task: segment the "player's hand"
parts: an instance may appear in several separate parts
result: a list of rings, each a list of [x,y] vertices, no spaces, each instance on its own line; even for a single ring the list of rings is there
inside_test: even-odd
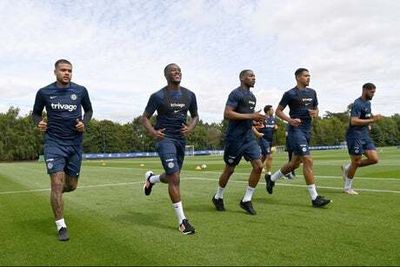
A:
[[[265,135],[262,133],[257,133],[257,137],[260,138],[261,138]]]
[[[181,130],[180,130],[183,135],[186,136],[193,130],[189,128],[186,124],[182,123],[182,127]]]
[[[254,113],[252,113],[252,119],[255,121],[260,122],[264,120],[265,120],[266,116],[265,115],[260,113],[262,111],[260,110]]]
[[[47,122],[43,119],[38,123],[38,127],[41,132],[46,132],[47,128]]]
[[[85,126],[83,122],[78,119],[76,119],[76,123],[75,128],[78,132],[84,132],[85,130]]]
[[[165,136],[165,134],[163,133],[165,130],[165,128],[162,129],[156,130],[155,130],[150,134],[155,138],[159,139],[163,139]]]
[[[311,118],[316,118],[318,115],[318,110],[310,109],[308,109],[309,114]]]
[[[380,114],[375,114],[377,115],[373,115],[373,117],[372,117],[374,122],[378,121],[384,118],[385,117]]]
[[[301,120],[297,118],[293,119],[290,119],[288,122],[289,124],[295,127],[297,127],[301,125]]]

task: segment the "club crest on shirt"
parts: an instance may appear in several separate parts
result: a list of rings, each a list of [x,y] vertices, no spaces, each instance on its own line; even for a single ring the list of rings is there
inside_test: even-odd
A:
[[[77,99],[77,95],[75,94],[71,94],[70,98],[72,99],[70,100],[76,100]]]

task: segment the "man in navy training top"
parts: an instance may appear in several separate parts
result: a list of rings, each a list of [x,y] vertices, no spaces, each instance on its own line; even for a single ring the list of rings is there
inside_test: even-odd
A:
[[[374,143],[369,135],[369,125],[383,118],[380,114],[372,115],[371,110],[371,102],[376,90],[376,86],[371,83],[365,83],[362,88],[362,95],[354,101],[351,110],[351,119],[346,134],[346,140],[351,162],[342,166],[342,171],[344,182],[344,192],[351,195],[356,195],[359,193],[352,189],[352,182],[355,174],[358,167],[363,167],[378,163],[378,155]],[[363,153],[366,157],[366,159],[362,159]]]
[[[179,183],[180,185],[180,175],[183,164],[185,154],[186,136],[192,132],[199,120],[196,97],[194,93],[180,85],[182,75],[180,67],[176,64],[172,63],[166,66],[164,70],[164,75],[167,81],[167,86],[152,94],[148,102],[142,117],[142,123],[150,135],[157,139],[156,148],[165,172],[159,175],[155,175],[151,170],[145,173],[144,191],[145,195],[150,195],[152,188],[155,184],[160,182],[168,184],[169,195],[178,220],[179,231],[184,234],[195,234],[195,229],[185,217],[182,204]],[[150,118],[156,110],[157,112],[157,117],[155,126],[151,125]],[[187,123],[187,114],[189,110],[191,118]]]
[[[82,147],[83,133],[93,114],[92,108],[87,89],[80,85],[71,82],[72,74],[72,64],[68,61],[64,59],[60,59],[55,64],[55,68],[54,73],[57,81],[37,91],[32,116],[34,122],[42,132],[45,132],[44,156],[48,173],[51,180],[51,195],[50,200],[60,241],[65,241],[69,240],[67,229],[63,214],[64,201],[63,200],[63,193],[73,191],[77,188],[81,165],[82,155]],[[46,108],[47,116],[47,123],[45,118],[42,118],[42,113],[44,108]],[[84,111],[84,115],[82,120],[82,107]]]
[[[267,184],[267,190],[269,194],[272,194],[275,182],[283,176],[298,168],[301,162],[303,163],[303,172],[313,207],[323,207],[332,201],[317,194],[313,170],[313,163],[309,148],[312,127],[311,123],[313,118],[318,117],[318,103],[316,91],[308,87],[310,80],[310,75],[308,70],[304,68],[298,68],[295,73],[295,77],[297,82],[297,86],[285,92],[276,110],[276,115],[283,120],[287,121],[289,125],[288,130],[288,136],[289,146],[293,153],[291,161],[285,165],[271,176],[266,176]],[[288,117],[283,111],[287,105],[290,110]]]
[[[266,114],[266,118],[263,123],[261,128],[258,128],[258,131],[262,134],[262,138],[259,139],[259,144],[261,149],[263,166],[265,166],[266,171],[266,175],[271,175],[272,161],[272,152],[271,150],[273,142],[273,137],[275,132],[278,128],[274,114],[274,110],[271,105],[266,105],[264,108],[264,113]]]
[[[223,196],[225,188],[236,167],[243,156],[246,160],[251,162],[252,166],[252,170],[248,181],[248,185],[244,196],[239,204],[241,208],[245,210],[248,214],[254,215],[256,214],[251,201],[262,171],[262,165],[260,149],[253,132],[253,121],[259,122],[265,119],[265,115],[261,114],[260,111],[254,112],[256,104],[256,98],[250,90],[255,85],[255,76],[252,70],[242,70],[239,76],[241,85],[230,93],[224,111],[224,118],[229,120],[228,128],[226,132],[224,154],[225,167],[219,179],[219,185],[216,194],[211,198],[217,211],[225,211]]]

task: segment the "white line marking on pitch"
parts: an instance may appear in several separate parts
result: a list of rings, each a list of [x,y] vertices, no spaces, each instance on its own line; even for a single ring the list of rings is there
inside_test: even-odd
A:
[[[143,183],[141,180],[136,182],[114,183],[101,184],[93,185],[86,185],[78,186],[78,189],[93,188],[101,187],[120,186],[139,184]],[[22,193],[43,192],[50,191],[50,188],[46,188],[44,189],[35,189],[15,191],[10,191],[0,192],[0,195],[15,194]],[[382,193],[391,193],[400,194],[400,191],[391,190],[369,189],[357,188],[357,191],[373,192]],[[188,177],[184,180],[191,180],[210,181],[217,182],[218,180],[216,179],[196,177]],[[305,185],[276,183],[276,185],[282,186],[295,187],[306,187]],[[318,186],[318,188],[330,189],[339,190],[344,190],[340,187]],[[249,182],[245,181],[231,181],[231,183],[241,183],[245,184]],[[265,184],[263,181],[258,184]]]

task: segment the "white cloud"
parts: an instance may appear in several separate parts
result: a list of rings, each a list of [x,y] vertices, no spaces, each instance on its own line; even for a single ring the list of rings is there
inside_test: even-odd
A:
[[[250,68],[255,71],[257,82],[254,90],[260,109],[266,104],[277,105],[284,91],[294,86],[294,70],[299,66],[309,67],[312,75],[312,87],[317,89],[321,111],[342,112],[360,93],[361,84],[368,81],[375,82],[379,89],[373,102],[373,110],[389,115],[397,112],[393,105],[387,105],[388,98],[393,104],[400,99],[398,74],[400,70],[400,64],[394,59],[399,58],[400,22],[396,13],[400,6],[400,2],[392,1],[349,0],[321,1],[301,0],[279,1],[200,1],[88,1],[4,1],[0,2],[2,21],[0,28],[0,64],[5,67],[0,68],[0,112],[6,111],[11,105],[20,107],[25,114],[30,110],[37,90],[53,81],[53,62],[59,58],[69,58],[74,65],[74,81],[87,87],[93,103],[95,118],[126,122],[142,113],[150,94],[164,86],[163,68],[168,63],[175,62],[182,66],[183,74],[182,84],[197,93],[200,117],[206,121],[220,122],[228,93],[239,85],[238,74],[242,69]]]

